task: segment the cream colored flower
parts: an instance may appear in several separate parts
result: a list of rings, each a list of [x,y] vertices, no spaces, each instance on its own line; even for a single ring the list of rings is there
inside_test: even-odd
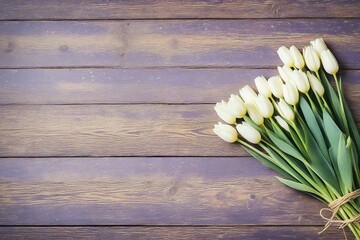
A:
[[[251,143],[256,144],[258,144],[261,140],[261,136],[259,132],[254,128],[251,125],[244,123],[240,124],[239,123],[236,127],[237,130],[241,136]]]
[[[219,123],[214,125],[214,127],[213,132],[222,139],[227,142],[233,143],[234,142],[238,140],[238,134],[235,128],[231,126],[224,124],[223,125],[220,121]]]

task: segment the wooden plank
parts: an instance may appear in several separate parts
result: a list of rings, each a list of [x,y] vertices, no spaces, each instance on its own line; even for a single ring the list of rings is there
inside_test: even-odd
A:
[[[171,18],[290,18],[347,18],[360,17],[360,5],[358,1],[354,0],[332,0],[324,2],[320,1],[311,2],[305,1],[280,0],[260,1],[245,0],[239,1],[192,1],[188,0],[184,1],[172,0],[163,1],[159,0],[143,1],[103,1],[89,0],[85,1],[67,0],[63,1],[53,0],[46,0],[28,1],[24,0],[16,1],[11,1],[1,0],[0,19],[4,20],[15,19],[24,19],[28,20],[41,19],[137,19],[152,18],[156,19]]]
[[[289,188],[274,179],[276,174],[262,165],[252,158],[179,158],[42,158],[34,159],[20,158],[0,159],[0,225],[7,225],[155,225],[162,224],[169,225],[240,224],[293,225],[320,225],[324,224],[319,215],[319,210],[326,205],[319,201]]]
[[[0,156],[4,157],[11,156],[243,156],[247,154],[236,144],[228,144],[216,137],[212,131],[213,124],[219,121],[212,105],[169,105],[157,104],[135,105],[128,105],[20,105],[16,106],[10,105],[0,106]],[[359,120],[360,104],[357,100],[352,106],[356,120]]]
[[[0,227],[0,239],[8,240],[9,239],[37,239],[61,239],[65,240],[69,239],[122,239],[171,240],[175,239],[180,240],[206,239],[219,240],[231,240],[235,239],[258,240],[287,240],[291,239],[306,240],[337,240],[345,238],[342,231],[333,227],[320,235],[317,233],[323,229],[321,227],[307,226],[296,227],[290,226],[285,227],[241,226],[219,227],[214,226],[210,227]],[[353,239],[350,234],[347,235],[349,240]]]
[[[256,76],[263,75],[267,77],[277,74],[276,69],[22,69],[18,70],[0,70],[0,104],[60,104],[119,103],[214,103],[226,98],[232,93],[236,93],[238,89],[247,84],[255,87],[253,81]],[[360,86],[357,82],[360,78],[360,70],[347,70],[342,73],[346,94],[353,99],[358,99],[360,92]]]
[[[119,67],[191,66],[211,67],[209,66],[224,67],[245,66],[254,67],[275,66],[281,63],[276,53],[277,48],[282,45],[303,47],[316,37],[324,37],[342,65],[346,68],[360,68],[360,42],[359,37],[360,19],[312,19],[304,20],[294,19],[285,21],[284,20],[218,20],[146,21],[91,21],[19,22],[15,21],[7,22],[0,22],[0,68],[37,67],[102,67],[106,66]]]
[[[0,156],[135,156],[212,156],[231,155],[240,156],[245,154],[240,147],[220,141],[212,132],[213,124],[218,121],[212,105],[150,105],[60,105],[55,106],[47,105],[15,106],[9,105],[0,107]]]

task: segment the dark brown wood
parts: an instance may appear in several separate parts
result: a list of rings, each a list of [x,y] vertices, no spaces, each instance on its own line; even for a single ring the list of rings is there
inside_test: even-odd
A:
[[[194,20],[172,21],[92,21],[76,22],[72,21],[40,22],[0,22],[0,68],[37,67],[82,67],[86,66],[138,67],[177,66],[226,67],[243,66],[254,67],[275,66],[281,64],[275,51],[282,45],[303,47],[316,37],[324,37],[344,68],[360,68],[360,42],[359,37],[360,19],[327,19],[323,20],[315,19],[301,20],[297,19],[287,20],[268,20],[226,20],[222,21],[212,20],[200,21]]]
[[[6,240],[11,239],[34,239],[39,240],[58,239],[62,240],[83,239],[117,239],[164,240],[191,240],[195,239],[228,240],[240,239],[253,240],[287,240],[291,239],[304,240],[337,240],[345,238],[342,231],[332,227],[324,233],[320,235],[317,234],[322,228],[318,226],[300,226],[296,227],[290,226],[285,227],[243,226],[234,226],[228,227],[224,226],[198,227],[185,227],[180,227],[45,227],[0,227],[0,239]],[[348,240],[354,239],[348,233]]]
[[[157,19],[170,18],[274,18],[286,18],[290,17],[309,18],[347,18],[360,17],[360,4],[356,0],[306,1],[279,0],[261,1],[246,0],[238,1],[189,1],[169,0],[163,1],[159,0],[143,1],[100,1],[92,0],[88,1],[64,0],[66,1],[52,0],[13,1],[1,0],[0,19],[28,19],[32,20],[51,19],[136,19],[153,18]]]
[[[0,164],[0,225],[106,225],[110,224],[123,225],[163,224],[167,225],[214,224],[223,224],[320,225],[324,224],[319,215],[319,210],[326,205],[319,201],[286,187],[275,179],[276,174],[262,165],[252,158],[178,158],[48,158],[32,159],[22,158],[1,159]]]
[[[9,156],[241,156],[248,155],[236,144],[228,144],[218,138],[212,131],[213,125],[220,120],[213,109],[213,104],[197,105],[177,105],[148,104],[144,105],[46,105],[17,106],[5,105],[0,107],[0,156],[4,157]],[[360,103],[357,101],[351,106],[358,121]]]
[[[237,94],[237,90],[247,84],[255,87],[253,81],[256,76],[262,75],[269,77],[279,73],[274,69],[21,69],[17,70],[0,70],[0,104],[59,104],[128,103],[213,103],[229,97],[231,93]],[[347,96],[355,102],[360,94],[360,86],[357,82],[360,78],[360,71],[348,70],[341,72]]]

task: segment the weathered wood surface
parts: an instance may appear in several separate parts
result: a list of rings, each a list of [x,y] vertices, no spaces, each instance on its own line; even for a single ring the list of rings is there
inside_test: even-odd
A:
[[[0,22],[0,68],[37,67],[102,67],[106,66],[117,67],[152,67],[165,66],[238,67],[265,67],[276,66],[280,64],[276,51],[280,45],[295,45],[301,48],[308,44],[310,40],[320,36],[324,37],[344,68],[351,69],[360,68],[360,48],[359,39],[360,19],[342,19],[272,20],[253,20],[187,20],[141,21],[65,21],[23,22],[11,21]]]
[[[269,77],[279,73],[274,69],[179,69],[174,69],[30,69],[0,70],[0,104],[93,104],[149,103],[213,103],[229,97],[230,93],[237,93],[238,89],[247,84],[253,86],[255,77],[261,75]],[[355,104],[360,95],[360,86],[358,82],[360,78],[360,70],[348,70],[341,73],[347,97]]]
[[[189,0],[183,1],[176,0],[126,1],[101,1],[93,0],[89,1],[63,0],[45,0],[29,1],[25,0],[15,1],[1,0],[0,19],[13,19],[17,20],[22,19],[36,20],[47,19],[136,19],[191,18],[336,18],[340,17],[345,18],[349,18],[360,17],[360,4],[357,0],[300,1],[286,0],[255,1],[251,0],[233,1],[193,1]]]
[[[359,84],[360,66],[360,2],[355,0],[299,1],[284,0],[252,1],[183,1],[167,0],[135,1],[59,0],[8,1],[0,0],[0,226],[0,239],[269,239],[342,239],[342,232],[333,227],[323,235],[317,235],[324,223],[317,214],[323,204],[305,195],[285,187],[274,178],[276,174],[248,156],[239,146],[228,144],[214,136],[211,129],[218,118],[212,108],[214,102],[226,98],[260,74],[267,76],[275,75],[275,66],[281,65],[275,50],[281,45],[302,47],[314,38],[323,37],[338,59],[343,73],[345,88],[357,121],[360,122]]]
[[[5,105],[0,107],[0,157],[25,156],[243,156],[248,155],[236,144],[227,144],[212,133],[213,124],[219,121],[212,104],[169,105],[159,104],[133,105],[128,105],[16,105]],[[359,120],[360,106],[360,101],[353,101],[352,108],[355,114],[355,118]]]
[[[336,240],[343,239],[342,231],[334,228],[331,228],[321,235],[316,234],[323,229],[318,226],[304,226],[298,227],[288,226],[284,227],[244,226],[231,226],[191,227],[193,226],[186,227],[180,226],[178,227],[45,227],[6,227],[0,228],[0,239],[4,240],[13,239],[19,239],[23,240],[30,239],[42,240],[55,239],[63,240],[82,239],[125,239],[148,240],[191,240],[195,239],[224,240],[236,240],[240,239],[253,240],[287,240],[291,239],[298,240]],[[351,240],[348,233],[349,240]]]
[[[0,107],[0,156],[129,156],[240,156],[246,153],[238,146],[227,144],[212,134],[213,125],[218,119],[212,105],[168,105],[156,104],[154,105],[57,105],[33,105],[29,106],[21,105],[15,106],[9,105]]]
[[[252,158],[136,158],[48,158],[32,159],[22,158],[0,159],[0,225],[7,225],[145,225],[171,224],[180,225],[229,224],[312,225],[325,224],[318,214],[324,204],[288,188],[275,179],[275,173],[262,165]]]

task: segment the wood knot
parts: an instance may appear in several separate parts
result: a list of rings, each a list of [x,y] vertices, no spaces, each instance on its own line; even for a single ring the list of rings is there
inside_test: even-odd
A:
[[[64,52],[68,51],[69,47],[65,44],[64,44],[60,46],[59,49],[60,52]]]
[[[15,48],[15,43],[11,41],[9,41],[5,50],[5,52],[9,52],[8,53],[12,52]]]
[[[168,195],[173,196],[178,192],[178,189],[179,187],[175,185],[176,186],[171,187],[168,192]]]

